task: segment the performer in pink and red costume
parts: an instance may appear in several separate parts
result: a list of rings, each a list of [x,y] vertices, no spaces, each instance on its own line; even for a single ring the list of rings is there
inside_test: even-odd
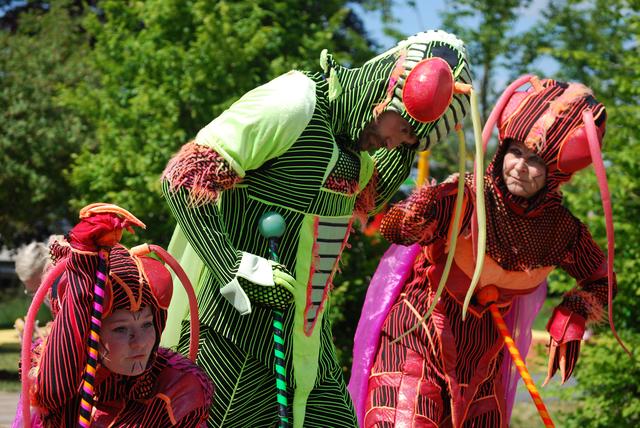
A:
[[[370,289],[356,336],[353,373],[349,387],[362,425],[368,427],[413,426],[419,427],[464,426],[507,427],[511,403],[507,370],[512,364],[505,352],[504,343],[486,306],[473,299],[464,322],[462,308],[475,266],[472,226],[475,197],[472,190],[473,174],[465,178],[463,210],[452,267],[444,291],[433,312],[415,331],[394,342],[423,318],[433,300],[451,243],[453,208],[457,193],[458,177],[452,177],[440,185],[421,187],[405,201],[393,207],[383,220],[381,232],[391,243],[420,246],[393,248],[381,264]],[[516,311],[528,310],[527,331],[544,295],[544,280],[554,268],[560,267],[577,280],[577,286],[566,294],[547,324],[551,337],[551,350],[547,382],[559,368],[563,382],[571,375],[576,363],[586,323],[601,321],[608,301],[615,292],[615,279],[608,275],[607,260],[584,224],[563,207],[559,187],[592,161],[586,128],[594,124],[598,141],[603,139],[606,117],[605,108],[585,85],[533,78],[529,90],[510,93],[498,111],[499,143],[497,151],[484,176],[487,217],[487,252],[478,291],[490,285],[498,289],[497,304],[503,315],[513,316]],[[366,331],[366,326],[374,328],[381,323],[380,337]],[[525,307],[514,308],[522,299],[529,299]],[[393,305],[388,309],[381,308],[384,299]],[[585,121],[585,111],[593,117],[593,122]]]
[[[214,389],[207,375],[192,361],[177,353],[158,346],[166,321],[173,285],[170,273],[161,262],[145,255],[152,251],[170,266],[183,281],[195,304],[195,296],[182,269],[166,251],[156,245],[144,245],[130,250],[119,244],[123,229],[145,225],[122,208],[108,204],[93,204],[80,211],[81,220],[70,232],[66,241],[55,241],[50,248],[54,265],[45,278],[30,309],[24,336],[22,367],[28,369],[23,373],[22,414],[18,414],[13,426],[67,427],[71,426],[170,427],[205,427]],[[46,294],[50,297],[55,318],[49,335],[30,352],[33,317]],[[191,348],[191,359],[195,360],[197,340]],[[193,304],[194,318],[197,324],[197,307]]]

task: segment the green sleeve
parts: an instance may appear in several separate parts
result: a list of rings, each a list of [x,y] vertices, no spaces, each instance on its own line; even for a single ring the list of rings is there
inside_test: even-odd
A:
[[[291,71],[247,93],[229,108],[199,132],[195,142],[213,149],[223,157],[240,177],[244,177],[246,171],[258,168],[268,160],[281,155],[291,147],[311,120],[315,108],[316,100],[315,83],[301,72]]]
[[[226,284],[234,278],[240,263],[241,252],[235,249],[230,241],[220,217],[215,202],[200,206],[195,206],[189,203],[188,191],[182,187],[176,191],[170,189],[168,181],[163,181],[163,193],[173,214],[191,245],[203,262],[213,273],[221,284]]]

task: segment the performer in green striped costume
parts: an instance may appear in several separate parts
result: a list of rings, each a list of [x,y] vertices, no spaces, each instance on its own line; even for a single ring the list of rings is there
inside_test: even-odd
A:
[[[163,192],[178,222],[170,248],[197,285],[201,329],[199,363],[211,376],[215,384],[215,396],[208,425],[219,427],[251,427],[274,426],[278,420],[274,371],[273,308],[283,310],[289,417],[295,427],[356,427],[356,419],[335,354],[327,311],[332,280],[355,217],[366,218],[384,205],[408,175],[417,150],[423,150],[442,139],[464,117],[469,107],[466,91],[471,80],[462,42],[452,35],[438,30],[414,35],[359,68],[349,69],[339,66],[325,50],[320,57],[322,72],[291,71],[249,92],[208,125],[170,161],[163,175]],[[187,307],[174,295],[167,325],[163,345],[185,348],[188,338]],[[279,264],[269,260],[268,240],[257,231],[260,217],[269,210],[281,214],[287,226],[279,244]]]

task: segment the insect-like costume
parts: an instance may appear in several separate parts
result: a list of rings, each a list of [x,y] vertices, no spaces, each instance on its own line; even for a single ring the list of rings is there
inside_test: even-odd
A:
[[[207,375],[193,362],[180,354],[158,346],[165,323],[173,285],[171,275],[161,262],[145,255],[149,250],[129,250],[115,241],[108,247],[99,248],[94,244],[96,236],[133,225],[142,225],[139,221],[131,223],[117,215],[125,210],[106,204],[94,204],[81,211],[81,222],[70,232],[68,241],[54,241],[50,248],[53,265],[36,296],[30,315],[35,315],[45,293],[50,295],[54,319],[50,333],[45,340],[37,344],[30,359],[30,329],[25,329],[23,361],[32,363],[23,375],[23,396],[25,411],[16,423],[26,417],[25,424],[48,427],[92,426],[97,427],[115,426],[176,427],[205,427],[214,388]],[[110,371],[101,361],[104,350],[101,345],[101,321],[116,310],[136,311],[150,307],[156,340],[144,371],[139,375],[127,376]],[[161,247],[149,247],[174,267],[175,263]],[[29,401],[33,408],[32,416],[28,411]],[[27,322],[33,326],[33,318]]]
[[[466,175],[461,230],[457,238],[453,265],[443,293],[430,317],[416,330],[395,343],[391,343],[417,323],[432,303],[451,241],[454,200],[457,194],[457,176],[439,185],[421,187],[405,201],[392,208],[383,220],[381,232],[391,242],[404,245],[419,243],[420,249],[395,250],[395,267],[415,257],[404,278],[398,276],[400,271],[390,265],[378,282],[397,281],[397,291],[389,311],[381,310],[380,291],[368,290],[375,302],[371,312],[364,310],[357,334],[367,335],[377,314],[385,313],[377,349],[368,348],[369,355],[354,355],[354,376],[350,385],[365,427],[409,426],[467,426],[507,427],[508,421],[503,365],[505,346],[487,307],[472,301],[467,319],[463,321],[462,307],[476,262],[472,242],[472,216],[476,198],[471,189],[473,175]],[[559,186],[570,179],[573,173],[591,163],[582,112],[591,111],[601,140],[604,130],[606,115],[604,107],[584,85],[533,78],[530,90],[513,93],[499,117],[499,147],[484,176],[485,189],[484,198],[487,209],[487,252],[479,287],[496,286],[499,291],[497,304],[503,314],[510,312],[515,297],[534,293],[553,268],[560,267],[577,280],[577,287],[566,294],[547,325],[554,343],[567,345],[566,377],[570,376],[577,360],[585,323],[601,320],[608,300],[607,265],[604,254],[593,240],[586,226],[562,206]],[[545,187],[531,198],[518,197],[508,191],[502,176],[503,160],[511,140],[522,142],[545,162],[547,174]],[[366,400],[362,396],[362,377],[369,374]],[[560,364],[556,355],[553,372]]]
[[[272,426],[276,421],[276,405],[271,308],[283,308],[286,373],[294,426],[354,426],[356,421],[335,354],[329,320],[325,316],[335,272],[356,214],[365,217],[382,207],[408,176],[417,149],[425,149],[440,140],[464,117],[469,107],[467,94],[453,93],[452,83],[471,83],[462,43],[447,33],[436,31],[415,35],[356,69],[340,67],[326,51],[321,56],[322,73],[292,71],[249,92],[207,126],[171,160],[164,173],[164,193],[178,224],[170,249],[197,280],[202,345],[198,362],[213,377],[217,392],[210,419],[211,426]],[[372,155],[357,150],[357,142],[366,125],[386,111],[396,111],[411,124],[421,147],[380,148]],[[268,241],[258,233],[259,219],[268,210],[281,214],[287,225],[279,242],[280,266],[268,262]],[[412,71],[438,63],[445,66],[450,80],[447,92],[413,91],[410,86]],[[185,310],[177,305],[169,310],[179,323],[185,315]],[[293,286],[282,286],[279,278],[290,273],[294,280]],[[428,110],[435,105],[435,116]]]

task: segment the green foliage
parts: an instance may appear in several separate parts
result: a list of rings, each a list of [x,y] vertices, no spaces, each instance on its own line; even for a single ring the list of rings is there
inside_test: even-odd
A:
[[[67,202],[71,189],[63,174],[71,161],[71,153],[77,151],[89,132],[85,123],[60,102],[61,88],[71,87],[90,78],[90,71],[83,62],[87,53],[85,37],[79,30],[77,19],[70,16],[67,1],[52,1],[49,13],[31,12],[22,14],[17,33],[0,32],[0,103],[2,107],[0,123],[0,201],[0,243],[10,246],[56,231],[61,220],[70,218]]]
[[[20,286],[0,289],[0,329],[13,328],[16,319],[25,317],[32,299],[32,296],[24,294],[24,288],[21,284]],[[45,305],[42,306],[36,317],[36,318],[41,327],[51,320],[51,312]]]
[[[640,333],[629,331],[622,331],[629,345],[635,350],[633,359],[626,355],[611,335],[601,336],[583,346],[579,363],[574,374],[577,382],[576,386],[559,389],[561,400],[568,402],[575,402],[577,406],[568,406],[572,411],[568,412],[564,411],[557,413],[558,421],[561,426],[569,428],[596,427],[636,427],[640,425],[640,388],[638,382],[640,378],[640,364],[638,360],[640,345]]]
[[[149,231],[140,236],[162,244],[168,242],[173,226],[166,205],[160,195],[160,175],[169,158],[183,144],[245,92],[290,69],[318,69],[320,49],[327,48],[335,52],[340,60],[347,62],[361,62],[371,54],[368,42],[358,31],[357,19],[342,1],[315,2],[301,1],[265,1],[149,0],[144,2],[100,1],[105,16],[90,16],[85,25],[95,41],[92,60],[99,76],[96,83],[88,82],[69,91],[65,101],[95,125],[96,137],[74,160],[71,178],[79,196],[72,201],[76,209],[95,200],[114,202],[132,211],[146,223]]]

